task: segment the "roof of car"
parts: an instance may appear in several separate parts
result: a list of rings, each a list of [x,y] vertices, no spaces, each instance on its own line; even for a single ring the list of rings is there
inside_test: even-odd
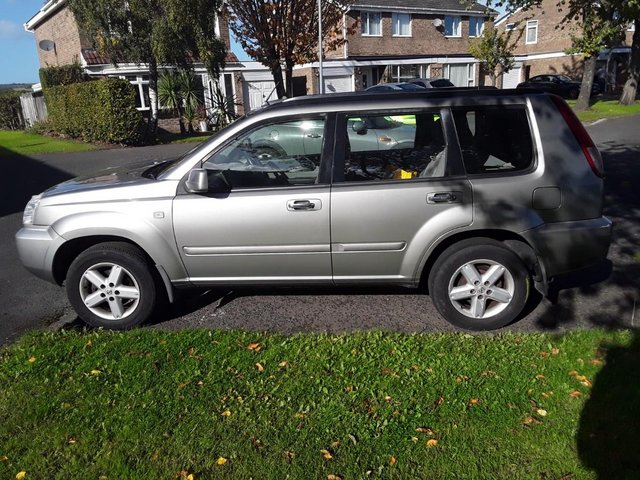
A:
[[[475,96],[490,97],[522,96],[540,93],[534,90],[512,89],[498,89],[494,87],[455,87],[443,89],[424,89],[407,91],[401,90],[373,91],[362,91],[309,95],[291,98],[278,99],[267,103],[261,107],[250,111],[248,115],[273,109],[289,108],[318,105],[332,105],[347,101],[353,101],[364,102],[392,98],[392,96],[401,96],[405,99],[412,96],[419,97],[441,98],[460,97],[471,97]]]

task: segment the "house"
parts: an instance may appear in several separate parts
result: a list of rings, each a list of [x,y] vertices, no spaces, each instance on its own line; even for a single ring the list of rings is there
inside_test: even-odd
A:
[[[87,74],[93,77],[120,77],[129,80],[136,89],[136,105],[139,111],[145,112],[150,110],[148,67],[142,64],[128,63],[120,63],[116,66],[106,57],[100,55],[94,48],[93,40],[81,31],[71,11],[64,0],[50,0],[42,6],[38,12],[25,23],[25,29],[35,34],[36,46],[41,67],[66,65],[78,62]],[[227,47],[226,67],[222,73],[219,83],[221,89],[228,98],[234,98],[237,91],[233,72],[242,67],[237,58],[230,50],[229,28],[222,28],[219,16],[216,31]],[[194,73],[201,78],[204,89],[205,106],[209,109],[213,108],[212,100],[216,81],[210,78],[203,64],[194,63]],[[172,130],[178,129],[177,120],[161,119],[160,126]]]
[[[515,66],[507,73],[503,75],[502,82],[503,88],[514,88],[519,83],[527,80],[531,77],[542,74],[563,74],[573,78],[581,78],[584,66],[582,55],[565,53],[571,46],[571,33],[579,34],[577,23],[565,21],[566,11],[557,5],[559,0],[543,0],[540,6],[525,10],[518,9],[499,18],[495,23],[497,29],[508,34],[514,47]],[[626,33],[624,44],[610,51],[613,53],[630,52],[631,39],[633,32],[631,28]],[[610,55],[606,54],[601,60],[604,64],[608,63]],[[599,68],[603,66],[601,62]]]

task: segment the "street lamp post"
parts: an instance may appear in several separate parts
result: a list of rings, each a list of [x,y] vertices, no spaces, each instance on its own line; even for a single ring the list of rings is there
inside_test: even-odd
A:
[[[317,5],[318,3],[318,39],[319,45],[318,49],[319,61],[319,89],[320,95],[324,93],[323,67],[323,46],[322,23],[321,0],[318,0]]]

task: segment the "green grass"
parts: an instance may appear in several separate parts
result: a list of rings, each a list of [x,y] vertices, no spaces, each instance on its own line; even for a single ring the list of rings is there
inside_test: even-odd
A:
[[[0,130],[0,151],[22,155],[63,152],[72,152],[92,150],[96,148],[94,145],[71,140],[62,140],[36,134],[29,133],[22,131],[8,131]]]
[[[163,144],[177,144],[184,143],[201,142],[206,140],[210,138],[213,132],[208,132],[204,133],[198,132],[191,134],[184,134],[164,133],[159,134],[158,143]]]
[[[640,115],[640,101],[636,101],[635,104],[628,106],[620,105],[617,100],[595,100],[591,105],[590,110],[575,113],[582,122],[589,123],[600,119],[622,117],[636,115]],[[568,100],[569,105],[575,107],[576,101],[574,100]]]
[[[640,340],[630,332],[581,331],[558,336],[542,334],[505,334],[491,337],[456,334],[403,335],[372,332],[338,336],[311,334],[288,337],[236,331],[189,331],[166,333],[146,329],[125,333],[96,332],[33,333],[0,353],[0,478],[14,478],[19,471],[27,471],[26,479],[166,479],[187,478],[324,479],[334,474],[344,479],[383,478],[412,479],[594,479],[606,472],[608,478],[640,478],[640,448],[636,438],[640,428],[640,383],[638,379]]]

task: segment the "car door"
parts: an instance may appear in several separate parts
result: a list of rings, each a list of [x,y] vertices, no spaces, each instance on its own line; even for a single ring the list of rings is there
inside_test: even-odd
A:
[[[472,222],[472,195],[471,186],[464,176],[459,147],[454,139],[455,134],[448,110],[425,109],[420,111],[390,111],[383,114],[394,118],[401,117],[407,119],[406,125],[413,125],[415,137],[412,148],[396,150],[380,148],[376,153],[369,150],[360,151],[349,143],[351,136],[346,133],[351,116],[347,114],[339,116],[337,121],[334,181],[332,188],[331,239],[334,282],[338,284],[370,282],[413,284],[420,275],[419,269],[428,250],[438,238]],[[358,113],[359,118],[366,117],[366,113]]]
[[[210,190],[208,194],[200,195],[184,193],[178,195],[174,201],[173,212],[175,237],[180,254],[192,283],[202,285],[266,284],[284,282],[331,283],[331,266],[329,224],[330,200],[329,170],[323,162],[325,148],[316,154],[290,155],[284,142],[302,139],[310,120],[321,123],[326,130],[327,119],[323,117],[269,122],[246,131],[211,155],[203,164],[208,173]],[[273,150],[272,155],[264,155],[254,145],[268,139]],[[289,132],[285,136],[273,132]]]

